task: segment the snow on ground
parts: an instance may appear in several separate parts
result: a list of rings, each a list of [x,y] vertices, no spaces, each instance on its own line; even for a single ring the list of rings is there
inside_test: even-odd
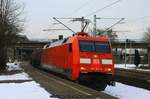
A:
[[[44,88],[40,87],[40,85],[34,81],[28,81],[30,82],[18,83],[0,83],[0,97],[3,99],[55,99],[51,97],[50,98],[51,94],[48,93]],[[0,75],[0,81],[15,80],[32,80],[32,78],[30,78],[28,74],[24,72],[21,72],[23,73],[19,73],[10,75]],[[20,68],[20,64],[19,62],[15,62],[13,63],[7,63],[7,66],[9,71],[18,70],[23,70]]]
[[[128,69],[135,69],[141,71],[150,71],[150,70],[146,69],[136,69],[136,66],[133,64],[126,64],[126,67],[125,64],[115,64],[115,68],[119,68]],[[140,66],[140,65],[139,64],[139,66]]]
[[[41,87],[39,87],[41,86],[34,81],[30,81],[32,82],[18,83],[20,84],[16,83],[18,84],[14,83],[8,83],[0,84],[0,95],[1,99],[52,99],[50,96],[52,95],[50,94]]]
[[[126,64],[126,66],[125,68],[125,64],[115,64],[115,68],[119,68],[130,69],[135,69],[136,66],[133,64]]]
[[[11,75],[0,75],[0,81],[5,80],[31,80],[33,79],[29,77],[27,73],[23,72],[24,73],[20,73]]]
[[[121,99],[150,99],[150,91],[148,90],[146,90],[144,89],[131,86],[120,83],[117,82],[115,87],[111,86],[107,86],[107,87],[104,92],[104,93],[108,93],[107,94],[115,96]]]
[[[7,63],[7,66],[8,70],[7,68],[8,71],[17,70],[21,70],[20,65],[20,63],[19,62],[15,62],[13,63]]]

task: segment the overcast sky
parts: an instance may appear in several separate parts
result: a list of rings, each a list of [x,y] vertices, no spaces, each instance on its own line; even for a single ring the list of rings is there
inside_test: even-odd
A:
[[[44,32],[43,29],[53,28],[57,27],[52,25],[55,21],[51,19],[53,18],[51,17],[77,17],[86,16],[93,12],[110,4],[118,0],[21,0],[19,1],[25,3],[25,8],[24,15],[26,18],[25,30],[24,32],[29,38],[33,38],[46,39],[56,38],[58,34],[71,35],[71,31],[54,31]],[[126,22],[124,24],[120,24],[116,25],[116,26],[112,28],[117,31],[129,31],[131,32],[126,32],[118,33],[119,37],[123,39],[127,38],[138,39],[142,38],[142,34],[145,30],[146,28],[150,26],[150,0],[120,0],[120,2],[119,2],[114,5],[103,10],[99,12],[95,13],[98,17],[111,18],[111,17],[116,18],[125,18],[124,22]],[[110,26],[117,21],[115,20],[97,20],[97,24],[98,24],[97,28],[106,28]],[[80,29],[80,24],[78,23],[73,23],[68,20],[65,23],[77,31],[80,31],[77,29]],[[91,19],[92,22],[93,20],[93,13],[91,16],[85,17]],[[60,24],[57,28],[62,28],[64,27],[60,26]]]

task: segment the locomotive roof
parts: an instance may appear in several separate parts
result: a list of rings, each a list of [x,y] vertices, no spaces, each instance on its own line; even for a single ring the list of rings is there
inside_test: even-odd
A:
[[[73,36],[75,37],[70,37],[67,41],[67,43],[72,43],[74,39],[82,40],[91,41],[98,41],[103,42],[107,42],[111,39],[104,37],[91,37],[77,36]]]
[[[50,43],[45,45],[44,48],[49,48],[59,46],[63,44],[70,43],[72,43],[75,39],[80,40],[92,41],[96,41],[107,42],[111,39],[103,37],[90,37],[86,34],[88,33],[83,32],[79,32],[74,35],[70,37],[60,40]]]

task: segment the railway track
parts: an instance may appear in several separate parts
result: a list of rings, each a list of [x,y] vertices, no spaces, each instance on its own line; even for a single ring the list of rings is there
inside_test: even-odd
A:
[[[150,90],[150,72],[148,71],[142,71],[130,69],[125,69],[117,68],[115,71],[115,75],[116,81],[126,84],[131,85],[133,86],[142,88]]]
[[[26,62],[27,63],[23,62],[25,63],[21,63],[21,65],[25,72],[26,72],[36,81],[49,92],[54,95],[49,97],[58,97],[62,99],[117,99],[116,97],[112,96],[109,95],[102,92],[98,91],[92,89],[73,82],[54,75],[50,73],[44,72],[46,71],[40,70],[38,69],[33,67]]]

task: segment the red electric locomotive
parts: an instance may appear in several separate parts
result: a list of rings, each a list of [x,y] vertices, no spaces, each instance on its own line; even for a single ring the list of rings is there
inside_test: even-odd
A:
[[[80,32],[70,37],[45,45],[43,49],[42,48],[41,61],[41,66],[46,69],[47,69],[60,73],[64,75],[71,80],[75,81],[80,79],[81,80],[90,81],[91,84],[95,84],[97,80],[98,81],[97,85],[100,86],[101,90],[103,90],[106,88],[107,84],[110,85],[114,85],[114,81],[113,77],[114,71],[114,63],[110,41],[108,38],[99,38],[89,37],[87,33],[83,32]]]

